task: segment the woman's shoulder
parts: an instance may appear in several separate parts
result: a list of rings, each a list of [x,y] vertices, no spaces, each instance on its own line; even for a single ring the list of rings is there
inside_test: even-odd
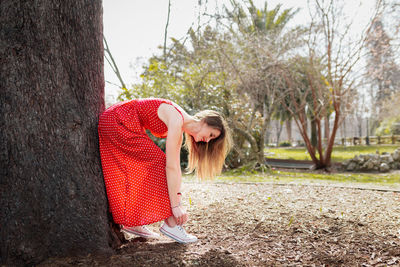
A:
[[[158,114],[162,116],[160,117],[165,117],[165,116],[169,118],[171,116],[175,118],[179,117],[182,118],[182,123],[191,117],[191,116],[187,114],[185,110],[179,105],[172,101],[168,100],[168,102],[165,102],[165,105],[160,105],[159,112],[160,110],[162,112]]]

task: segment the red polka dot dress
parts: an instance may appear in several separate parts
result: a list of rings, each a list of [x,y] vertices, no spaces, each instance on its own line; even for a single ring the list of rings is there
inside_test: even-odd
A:
[[[159,119],[157,111],[161,103],[173,104],[169,100],[154,98],[131,100],[118,103],[108,108],[100,117],[98,126],[101,161],[110,209],[115,223],[130,227],[150,224],[172,216],[168,191],[166,175],[166,155],[149,137],[144,130],[149,129],[154,136],[165,138],[168,130],[164,122]]]

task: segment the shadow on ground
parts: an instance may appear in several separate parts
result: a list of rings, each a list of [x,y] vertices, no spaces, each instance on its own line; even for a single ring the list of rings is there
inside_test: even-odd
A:
[[[197,236],[200,241],[187,245],[178,244],[163,236],[158,240],[146,240],[142,238],[135,238],[117,250],[114,255],[93,256],[89,255],[83,258],[49,259],[38,266],[221,266],[400,266],[400,192],[365,190],[327,186],[256,184],[239,184],[193,183],[185,185],[183,201],[190,215],[190,220],[185,227],[188,232]],[[160,226],[154,223],[150,228]]]

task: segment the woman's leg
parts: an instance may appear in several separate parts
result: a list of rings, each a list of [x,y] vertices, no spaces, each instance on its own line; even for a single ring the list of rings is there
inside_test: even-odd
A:
[[[174,216],[172,216],[168,217],[166,220],[165,218],[165,222],[166,222],[168,226],[173,227],[177,225],[175,224],[177,224],[175,219]]]
[[[125,159],[128,163],[126,169],[129,178],[126,181],[126,196],[125,225],[128,226],[148,225],[172,216],[168,191],[165,169],[166,158],[164,153],[144,132],[142,135],[138,135],[126,141],[127,144],[122,147],[127,150]]]

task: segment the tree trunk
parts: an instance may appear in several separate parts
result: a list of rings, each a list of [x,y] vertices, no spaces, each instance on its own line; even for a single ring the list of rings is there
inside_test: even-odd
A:
[[[283,124],[280,120],[276,120],[276,124],[277,132],[276,134],[277,146],[279,146],[281,133],[283,128]]]
[[[360,144],[362,143],[362,139],[361,141],[362,135],[362,130],[363,118],[359,115],[355,118],[357,118],[358,123],[357,127],[358,125],[358,135],[360,139]]]
[[[266,131],[265,133],[264,140],[264,145],[268,146],[271,142],[272,143],[271,139],[271,135],[270,131]]]
[[[311,134],[311,127],[309,127],[309,124],[308,119],[305,115],[304,125],[306,126],[304,126],[306,130],[307,135],[310,136]]]
[[[264,153],[265,143],[265,138],[267,131],[268,128],[269,130],[270,122],[270,117],[268,114],[266,102],[264,100],[263,107],[263,120],[261,128],[260,136],[258,146],[258,151],[257,160],[260,165],[264,165],[265,159]]]
[[[250,144],[252,152],[255,154],[257,153],[259,149],[258,148],[258,144],[256,139],[248,132],[243,130],[238,127],[232,126],[232,130],[239,135],[243,136]],[[237,146],[240,147],[242,146]],[[237,145],[236,143],[235,145]]]
[[[0,5],[1,15],[1,39],[0,128],[0,170],[1,174],[0,185],[0,260],[2,264],[19,265],[34,265],[49,257],[62,256],[85,255],[98,252],[111,252],[110,245],[112,239],[107,212],[107,202],[99,157],[97,127],[98,116],[104,109],[104,90],[102,24],[102,2],[87,0],[67,1],[61,0],[43,1],[2,0]]]
[[[342,134],[341,134],[345,141],[345,146],[347,141],[346,138],[347,138],[346,133],[346,124],[347,126],[346,122],[346,118],[345,120],[344,118],[341,129]]]
[[[329,123],[330,117],[329,113],[328,116],[327,114],[324,120],[324,132],[325,146],[327,146],[330,133],[330,125]]]
[[[334,123],[333,123],[331,135],[330,135],[326,150],[325,151],[325,167],[330,167],[331,163],[331,156],[333,149],[335,139],[337,131],[339,126],[340,116],[341,116],[340,109],[340,104],[335,104],[334,102],[335,110],[335,114]]]
[[[287,120],[285,121],[286,125],[286,127],[288,139],[289,142],[292,142],[292,119]]]
[[[310,121],[311,127],[311,144],[315,149],[317,146],[317,141],[318,143],[317,136],[317,125],[315,119],[311,119]]]

